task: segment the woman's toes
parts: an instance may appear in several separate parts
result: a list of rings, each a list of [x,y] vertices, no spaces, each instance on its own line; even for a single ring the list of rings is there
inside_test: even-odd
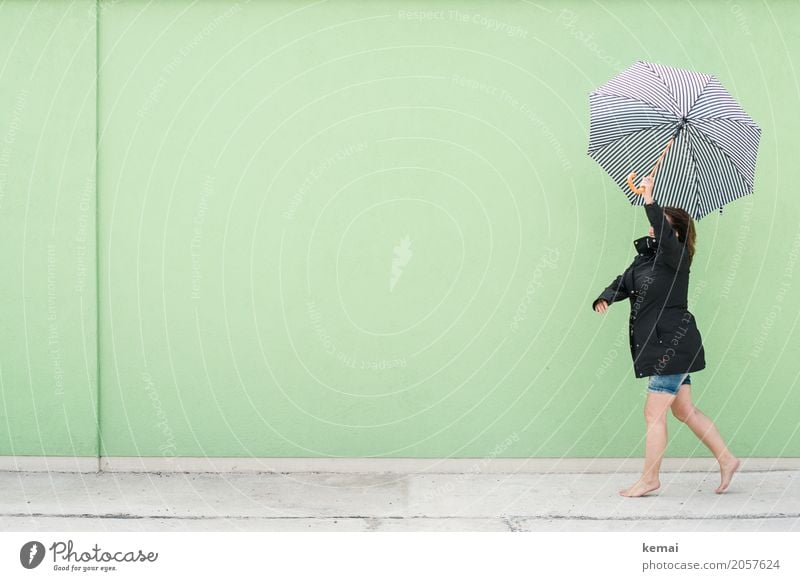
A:
[[[740,465],[740,459],[733,457],[732,459],[720,465],[721,479],[720,485],[715,492],[719,494],[727,490],[734,474],[738,469]]]

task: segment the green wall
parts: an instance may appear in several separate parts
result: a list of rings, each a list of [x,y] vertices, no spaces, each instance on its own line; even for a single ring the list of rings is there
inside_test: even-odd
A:
[[[93,2],[5,2],[0,5],[0,236],[2,240],[0,266],[0,455],[46,455],[89,456],[97,454],[97,322],[95,206],[96,80],[95,10]]]
[[[715,74],[763,128],[755,193],[700,221],[689,301],[704,337],[708,369],[693,375],[694,397],[741,456],[800,456],[797,309],[800,201],[792,191],[798,176],[800,81],[797,3],[669,2],[165,2],[107,1],[94,11],[90,3],[6,3],[0,6],[2,108],[0,136],[14,125],[14,105],[27,87],[0,201],[5,247],[2,372],[5,430],[0,429],[0,454],[95,454],[95,362],[99,360],[101,453],[112,456],[363,456],[420,457],[636,456],[642,454],[645,381],[634,378],[627,346],[627,304],[615,305],[605,317],[592,312],[589,304],[633,258],[632,240],[647,233],[647,221],[588,156],[588,93],[639,58]],[[48,247],[56,247],[55,283],[64,395],[55,396],[47,284]],[[688,429],[671,420],[670,456],[708,456]],[[95,144],[99,155],[96,193],[93,185]],[[80,255],[76,233],[89,232]],[[95,68],[99,69],[95,134]],[[80,263],[89,266],[77,286]]]

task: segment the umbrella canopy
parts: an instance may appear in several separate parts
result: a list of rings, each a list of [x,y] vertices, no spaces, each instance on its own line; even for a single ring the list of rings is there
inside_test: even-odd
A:
[[[698,219],[732,201],[753,191],[756,158],[761,129],[735,101],[715,76],[640,60],[590,94],[590,135],[588,152],[624,191],[632,204],[643,204],[643,198],[630,190],[629,174],[659,173],[652,192],[661,206],[679,206]]]

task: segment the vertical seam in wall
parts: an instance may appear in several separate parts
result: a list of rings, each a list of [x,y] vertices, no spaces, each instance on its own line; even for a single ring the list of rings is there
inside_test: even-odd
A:
[[[99,43],[100,39],[100,0],[95,0],[95,6],[95,150],[95,254],[96,308],[95,312],[96,348],[96,418],[97,472],[101,471],[101,446],[102,440],[100,399],[101,395],[100,324],[100,231],[99,208],[100,199],[99,192],[99,170],[100,152],[99,147],[100,125],[100,117],[99,113],[100,101],[99,83],[100,55]]]

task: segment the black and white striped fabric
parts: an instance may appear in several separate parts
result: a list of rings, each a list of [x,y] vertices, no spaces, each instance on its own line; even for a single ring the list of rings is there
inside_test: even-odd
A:
[[[676,206],[684,209],[697,219],[748,193],[752,193],[757,152],[761,129],[742,109],[714,76],[644,61],[637,62],[590,94],[590,133],[588,154],[600,164],[623,190],[632,204],[641,205],[644,199],[627,188],[627,175],[635,170],[637,182],[650,172],[671,137],[676,137],[655,175],[654,196],[661,206]]]

